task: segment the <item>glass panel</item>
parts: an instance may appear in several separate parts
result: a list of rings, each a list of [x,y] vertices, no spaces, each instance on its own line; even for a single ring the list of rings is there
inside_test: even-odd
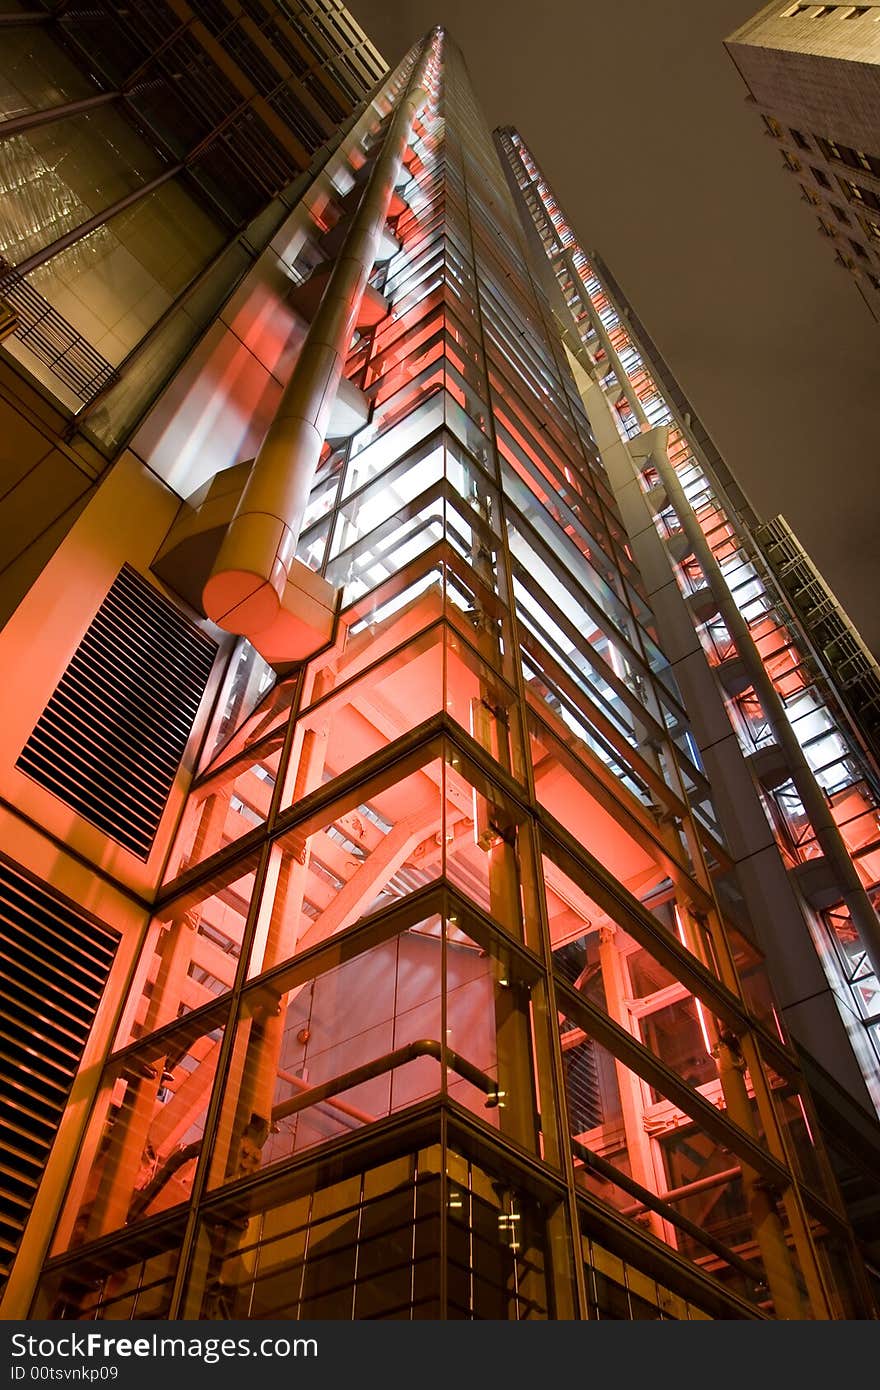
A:
[[[161,172],[161,159],[112,105],[39,126],[0,145],[0,172],[4,193],[5,230],[0,238],[0,250],[11,264],[19,263]],[[93,244],[86,256],[90,259],[97,249]]]
[[[284,836],[273,848],[268,877],[270,889],[261,905],[250,972],[252,977],[348,929],[360,919],[428,885],[442,873],[443,816],[441,796],[442,762],[428,750],[421,753],[424,764],[413,758],[414,770],[396,769],[330,806]]]
[[[404,422],[396,429],[388,431],[374,440],[357,455],[356,463],[350,464],[346,474],[345,496],[351,493],[379,475],[388,467],[412,451],[443,424],[443,396],[438,394],[410,413]]]
[[[776,1122],[781,1129],[788,1163],[801,1180],[836,1210],[840,1210],[840,1196],[822,1140],[821,1131],[810,1099],[802,1095],[794,1077],[785,1075],[763,1056],[764,1073],[769,1087]],[[765,1051],[758,1042],[757,1050],[760,1057]]]
[[[4,58],[0,82],[0,115],[8,118],[33,110],[46,110],[63,102],[95,95],[95,88],[85,75],[81,73],[57,42],[37,25],[6,27],[3,38]]]
[[[291,792],[294,802],[341,775],[442,710],[444,681],[444,628],[436,624],[419,637],[322,698],[297,723],[291,767],[296,769]],[[347,654],[321,673],[315,687],[325,687],[345,676],[347,664],[356,668],[362,644],[350,644]],[[364,654],[380,655],[398,633],[402,639],[413,629],[413,612],[399,616],[384,642],[372,641]],[[429,620],[435,607],[428,596],[418,606]]]
[[[433,621],[439,608],[433,589],[390,615],[381,633],[373,629],[369,643],[349,641],[343,654],[314,674],[312,690],[316,700],[298,722],[294,740],[290,797],[295,801],[324,785],[445,709],[505,770],[522,779],[524,770],[515,695],[476,653],[446,626]],[[365,657],[380,657],[390,646],[393,654],[375,662],[354,679],[341,684],[348,672],[363,667]],[[434,624],[407,645],[394,648],[395,637],[404,641],[421,620]]]
[[[538,1149],[542,1110],[534,1061],[537,1054],[548,1088],[550,1084],[550,1060],[545,989],[537,971],[476,922],[463,929],[460,916],[451,916],[446,928],[446,1041],[451,1050],[447,1057],[447,1088],[449,1097],[515,1142],[535,1153]],[[552,1131],[549,1136],[551,1152],[555,1154],[556,1142]],[[546,1110],[548,1126],[553,1109],[548,1103]]]
[[[344,507],[335,529],[331,553],[334,557],[372,530],[382,521],[440,481],[444,474],[443,433],[430,438],[416,449],[395,454],[391,463],[377,477],[362,468],[360,462],[349,464],[346,475],[346,497],[351,499]],[[372,486],[365,486],[371,480]]]
[[[452,633],[447,632],[446,696],[445,705],[447,713],[463,727],[502,768],[520,781],[525,780],[521,733],[518,706],[514,692],[498,678],[487,663],[479,659],[471,647]],[[479,632],[475,635],[483,652],[495,645],[491,635]]]
[[[437,1264],[440,1257],[441,1187],[439,1148],[393,1160],[328,1184],[326,1179],[309,1192],[280,1182],[206,1211],[200,1224],[185,1310],[188,1317],[207,1319],[271,1319],[436,1318],[440,1316]]]
[[[527,819],[521,808],[456,752],[451,752],[445,768],[444,792],[446,805],[444,871],[448,881],[504,930],[536,947],[540,939],[533,890],[526,896],[526,889],[534,884],[532,852]]]
[[[853,1241],[843,1236],[826,1230],[820,1219],[813,1219],[811,1223],[811,1232],[817,1251],[819,1264],[825,1276],[833,1318],[852,1320],[872,1319],[877,1316],[871,1305],[870,1296],[861,1278],[854,1278],[854,1272],[861,1268],[861,1256],[853,1247]]]
[[[296,966],[249,990],[243,997],[209,1177],[211,1186],[224,1184],[360,1128],[440,1091],[442,940],[439,918],[428,917],[407,930],[354,955],[354,942],[324,957],[315,974]]]
[[[32,1318],[40,1320],[163,1320],[169,1317],[171,1297],[180,1262],[180,1249],[185,1227],[184,1217],[177,1217],[147,1231],[134,1231],[122,1241],[89,1255],[81,1253],[74,1262],[49,1270],[40,1282],[31,1314]]]
[[[227,1005],[218,1005],[175,1024],[108,1064],[65,1207],[53,1243],[53,1253],[89,1242],[188,1201],[204,1135],[205,1121],[228,1014]]]
[[[666,846],[654,845],[651,838],[626,813],[609,780],[594,773],[574,759],[545,726],[530,715],[529,728],[536,797],[539,803],[621,883],[644,898],[667,881],[668,869],[664,862]]]
[[[379,584],[445,538],[445,506],[439,484],[420,494],[415,500],[399,506],[394,490],[386,490],[384,479],[371,497],[359,494],[337,514],[326,577],[331,584],[344,589],[344,602],[348,604]],[[365,508],[372,498],[375,507]]]
[[[227,761],[244,748],[263,737],[281,721],[290,707],[296,691],[296,679],[277,682],[276,673],[245,639],[241,639],[237,651],[229,662],[215,717],[203,750],[199,771],[203,772],[209,765]]]
[[[779,1194],[747,1167],[722,1138],[709,1132],[693,1115],[661,1096],[659,1105],[653,1099],[658,1093],[565,1011],[560,1022],[576,1181],[586,1192],[635,1221],[738,1294],[768,1311],[782,1317],[810,1317],[809,1302]]]
[[[709,1315],[630,1263],[621,1259],[588,1237],[585,1232],[582,1239],[585,1277],[590,1316],[600,1320],[687,1320],[691,1318],[707,1319]],[[582,1218],[582,1229],[588,1229],[589,1219],[585,1214]],[[726,1316],[737,1317],[732,1310]]]
[[[27,279],[103,358],[117,366],[222,244],[222,231],[179,184],[173,180],[145,196],[34,271]],[[67,211],[50,222],[48,209],[30,213],[42,226],[39,243],[46,244],[91,216],[90,207],[81,204],[73,217]],[[112,201],[103,185],[97,198],[90,196],[97,212]],[[38,248],[36,235],[31,231],[19,241],[30,253]],[[0,249],[9,259],[24,260],[23,250],[10,255],[10,246]],[[69,121],[44,129],[64,131]],[[142,182],[139,176],[126,180],[133,188]]]
[[[448,1154],[448,1203],[447,1254],[448,1319],[543,1320],[554,1316],[552,1289],[548,1279],[550,1233],[548,1208],[516,1186],[455,1153]]]
[[[202,862],[265,822],[270,810],[286,733],[286,721],[280,722],[275,732],[213,774],[199,780],[188,799],[170,868],[173,876],[191,866]]]
[[[255,880],[257,858],[256,851],[246,859],[235,862],[210,881],[173,900],[153,917],[115,1043],[120,1048],[161,1028],[183,1014],[198,1009],[232,990]]]

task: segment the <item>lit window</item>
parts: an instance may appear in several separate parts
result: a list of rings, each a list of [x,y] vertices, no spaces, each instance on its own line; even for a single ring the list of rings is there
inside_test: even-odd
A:
[[[861,167],[876,175],[880,175],[880,159],[860,150],[855,152],[857,160]]]
[[[842,189],[850,201],[859,202],[864,202],[863,191],[856,185],[848,180],[838,180]]]

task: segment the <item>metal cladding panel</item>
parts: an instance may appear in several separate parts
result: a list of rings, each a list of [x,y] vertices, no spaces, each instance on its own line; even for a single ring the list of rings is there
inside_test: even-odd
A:
[[[212,668],[217,646],[128,565],[119,573],[20,755],[16,766],[142,860],[147,858]]]
[[[90,918],[7,863],[0,860],[0,1286],[7,1275],[43,1172],[119,942],[119,934]]]

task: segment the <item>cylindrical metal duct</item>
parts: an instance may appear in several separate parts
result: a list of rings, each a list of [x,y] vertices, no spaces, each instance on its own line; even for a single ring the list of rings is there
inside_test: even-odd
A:
[[[269,627],[279,612],[330,415],[359,312],[366,282],[373,267],[415,116],[427,98],[423,86],[433,45],[429,36],[393,117],[381,150],[290,379],[257,457],[250,477],[202,595],[206,614],[225,630],[251,637]]]

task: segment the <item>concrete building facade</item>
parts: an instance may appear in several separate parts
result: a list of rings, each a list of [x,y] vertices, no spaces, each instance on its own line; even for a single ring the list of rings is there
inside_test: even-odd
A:
[[[766,6],[727,39],[726,47],[761,113],[766,135],[778,143],[783,168],[799,188],[801,197],[815,210],[819,233],[827,239],[838,265],[849,271],[873,316],[880,321],[880,3],[813,5],[780,1]]]

